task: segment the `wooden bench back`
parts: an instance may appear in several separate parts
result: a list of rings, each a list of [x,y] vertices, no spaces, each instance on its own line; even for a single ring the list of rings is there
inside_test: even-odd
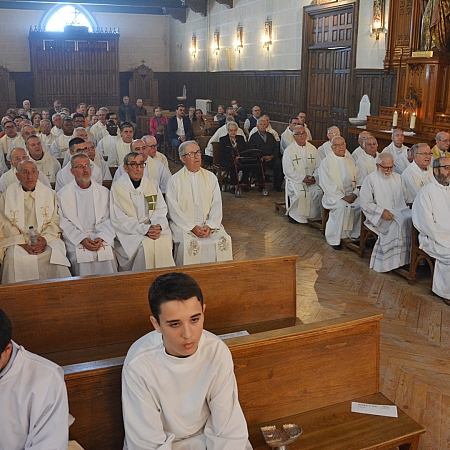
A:
[[[0,306],[9,316],[13,325],[13,339],[32,352],[45,356],[60,364],[68,364],[124,355],[130,344],[152,329],[149,318],[150,312],[147,297],[149,286],[159,275],[172,271],[184,272],[194,277],[202,288],[207,309],[205,328],[218,333],[240,330],[253,326],[258,327],[261,322],[273,322],[283,326],[294,325],[296,315],[296,255],[250,261],[218,263],[177,268],[151,270],[137,273],[129,272],[108,276],[77,277],[68,279],[0,286]],[[65,353],[69,352],[67,359]]]
[[[239,393],[239,400],[250,428],[262,423],[267,424],[277,419],[378,392],[379,388],[379,323],[382,315],[371,316],[357,315],[307,325],[303,325],[271,331],[225,341],[232,352]],[[122,448],[124,434],[121,407],[121,372],[123,357],[110,360],[64,367],[66,384],[68,389],[70,413],[77,419],[70,429],[70,438],[76,440],[87,450],[102,448],[117,450]],[[252,444],[261,439],[258,433],[250,438]]]

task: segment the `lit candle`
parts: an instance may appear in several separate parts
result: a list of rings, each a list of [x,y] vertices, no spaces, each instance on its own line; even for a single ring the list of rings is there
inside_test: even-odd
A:
[[[414,112],[411,116],[410,123],[410,128],[411,130],[415,129],[416,118],[416,114]]]
[[[392,123],[392,127],[396,127],[398,122],[398,113],[396,110],[393,115]]]

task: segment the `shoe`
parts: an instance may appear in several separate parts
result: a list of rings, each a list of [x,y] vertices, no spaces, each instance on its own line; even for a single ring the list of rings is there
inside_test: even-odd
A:
[[[331,247],[335,250],[342,250],[342,245],[340,244],[338,245],[331,245]]]
[[[283,189],[280,187],[274,188],[274,190],[278,192],[283,192]]]
[[[293,217],[288,216],[289,223],[295,224],[299,224],[299,222],[292,218]]]
[[[234,187],[233,187],[229,189],[229,193],[234,195],[235,193],[236,192]]]

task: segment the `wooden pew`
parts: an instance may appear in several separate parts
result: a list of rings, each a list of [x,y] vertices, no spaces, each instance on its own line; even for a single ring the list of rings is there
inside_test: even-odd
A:
[[[246,329],[251,333],[294,325],[296,321],[296,255],[250,261],[220,263],[164,269],[159,269],[142,272],[126,272],[108,276],[92,276],[0,286],[0,307],[5,310],[14,325],[13,339],[30,351],[46,357],[61,365],[90,361],[125,355],[130,345],[141,336],[152,330],[149,319],[150,313],[147,297],[149,286],[158,275],[173,271],[184,272],[194,277],[202,288],[208,312],[205,323],[205,328],[216,333],[223,333]]]
[[[265,332],[225,341],[232,352],[239,391],[239,399],[248,423],[250,440],[255,450],[267,449],[260,430],[260,426],[295,423],[303,427],[303,434],[296,443],[289,445],[290,450],[320,449],[351,450],[373,449],[388,450],[400,445],[416,450],[420,434],[426,430],[400,410],[398,419],[350,413],[351,401],[381,404],[393,404],[379,390],[379,336],[381,315],[367,316],[362,314]],[[121,372],[123,357],[110,360],[64,367],[70,410],[76,419],[70,430],[70,439],[75,439],[87,450],[102,448],[121,450],[124,436],[121,412]]]

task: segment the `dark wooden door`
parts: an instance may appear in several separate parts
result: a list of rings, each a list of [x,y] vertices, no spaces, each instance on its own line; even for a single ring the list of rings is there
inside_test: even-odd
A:
[[[354,64],[353,39],[355,34],[354,3],[344,1],[340,4],[325,4],[305,7],[304,21],[305,21],[304,37],[302,77],[306,82],[306,93],[305,97],[308,123],[314,139],[326,139],[326,129],[334,124],[339,127],[343,136],[347,138],[348,112],[352,99],[351,87],[352,83],[352,69]]]

